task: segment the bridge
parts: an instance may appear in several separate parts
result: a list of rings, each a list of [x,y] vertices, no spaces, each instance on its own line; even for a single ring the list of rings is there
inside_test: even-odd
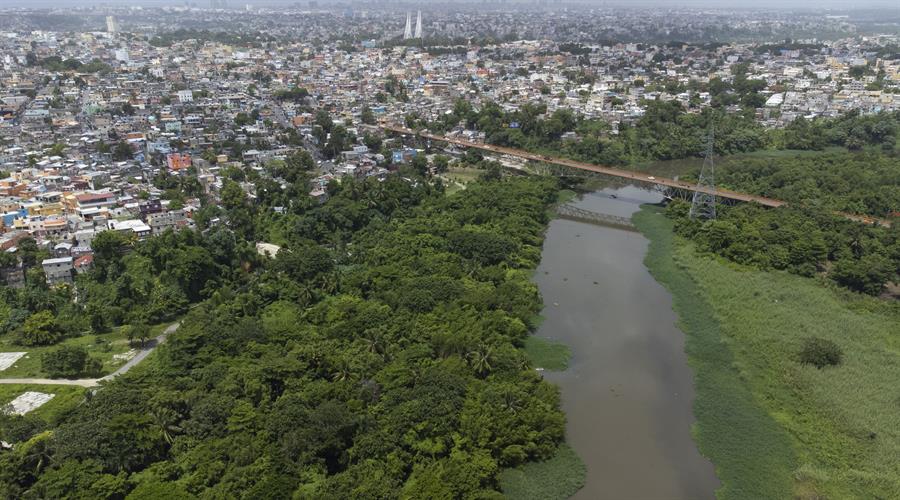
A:
[[[778,207],[787,205],[786,201],[724,189],[711,189],[705,186],[700,186],[675,179],[650,175],[607,166],[601,166],[559,157],[537,154],[522,150],[483,143],[479,143],[457,138],[438,135],[425,131],[418,131],[397,125],[382,122],[378,127],[383,130],[409,136],[419,137],[431,140],[524,159],[600,174],[684,192],[700,192],[728,200],[757,203],[767,207]],[[856,222],[874,225],[890,226],[890,221],[878,218],[835,211],[836,214]]]
[[[601,213],[583,209],[570,204],[562,204],[556,207],[557,214],[562,218],[582,222],[594,223],[605,226],[610,226],[627,230],[636,231],[634,224],[630,218]]]

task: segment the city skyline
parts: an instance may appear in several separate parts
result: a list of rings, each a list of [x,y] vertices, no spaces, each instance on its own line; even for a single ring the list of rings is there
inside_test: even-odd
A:
[[[481,2],[473,0],[442,1],[422,0],[415,2],[371,2],[363,0],[352,2],[331,2],[324,0],[310,2],[306,0],[262,0],[254,2],[241,1],[230,4],[217,3],[221,7],[242,9],[248,4],[257,7],[283,8],[296,6],[302,8],[308,8],[312,2],[319,9],[327,9],[333,6],[374,7],[381,9],[395,7],[403,9],[411,7],[429,8],[433,7],[445,9],[454,5],[463,6],[483,5],[492,8],[517,5],[538,6],[542,8],[563,9],[567,6],[575,7],[640,8],[702,8],[743,10],[776,9],[780,10],[791,9],[831,10],[850,11],[876,8],[881,9],[900,10],[900,6],[892,0],[862,0],[851,5],[839,0],[789,0],[784,2],[775,0],[761,0],[750,6],[739,0],[649,0],[619,1],[599,0],[571,1],[559,4],[538,0],[508,0]],[[199,8],[209,7],[211,3],[207,0],[18,0],[7,0],[2,7],[63,8],[113,6],[144,6],[151,7],[192,5]]]

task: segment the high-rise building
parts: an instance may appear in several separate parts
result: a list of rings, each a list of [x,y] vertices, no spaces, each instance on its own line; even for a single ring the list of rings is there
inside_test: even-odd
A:
[[[106,16],[106,20],[107,32],[114,33],[118,31],[118,24],[116,20],[115,16]]]
[[[411,17],[411,13],[407,11],[406,23],[403,38],[406,39],[411,39],[412,37]]]
[[[422,15],[420,9],[417,14],[417,18],[415,31],[414,38],[421,39],[422,37]]]

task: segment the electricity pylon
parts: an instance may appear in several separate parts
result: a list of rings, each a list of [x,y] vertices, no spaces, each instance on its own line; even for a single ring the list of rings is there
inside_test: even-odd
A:
[[[714,157],[714,134],[712,124],[709,130],[708,140],[706,148],[705,157],[697,184],[697,190],[694,190],[690,212],[690,219],[716,219],[716,197]]]

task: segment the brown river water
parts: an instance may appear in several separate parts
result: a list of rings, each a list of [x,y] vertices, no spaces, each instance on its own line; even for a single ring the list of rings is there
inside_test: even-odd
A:
[[[719,485],[712,464],[700,455],[691,436],[693,389],[692,375],[684,350],[684,335],[677,327],[670,294],[652,278],[642,262],[649,242],[638,232],[556,218],[550,223],[535,279],[544,298],[544,320],[536,335],[566,343],[573,355],[565,372],[543,372],[546,379],[560,386],[567,419],[567,440],[587,466],[586,486],[573,497],[577,499],[695,500],[711,498]],[[607,214],[629,216],[643,203],[660,201],[660,195],[630,186],[593,192],[572,203],[581,208]]]

